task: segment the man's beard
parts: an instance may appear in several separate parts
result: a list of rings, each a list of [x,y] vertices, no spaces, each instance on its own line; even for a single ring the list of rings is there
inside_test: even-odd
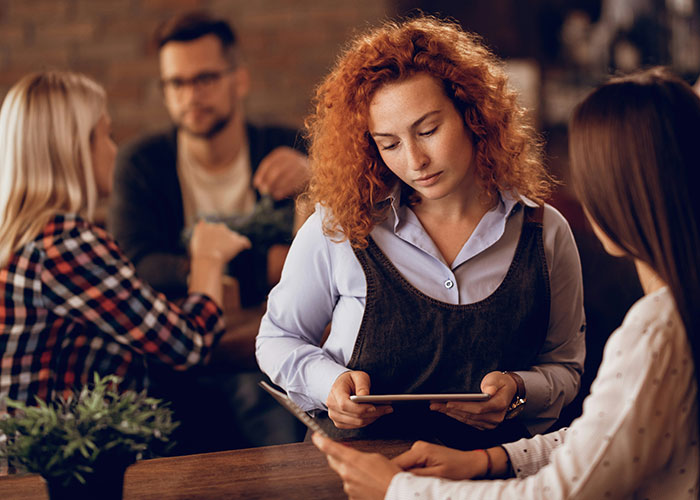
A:
[[[176,123],[177,128],[187,133],[192,136],[203,139],[211,139],[220,133],[229,123],[234,115],[234,111],[232,109],[230,112],[223,116],[218,117],[206,130],[201,131],[193,130],[183,123],[182,119],[177,122]]]

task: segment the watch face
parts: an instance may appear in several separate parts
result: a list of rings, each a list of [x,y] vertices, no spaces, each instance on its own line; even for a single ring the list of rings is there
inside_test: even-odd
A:
[[[508,409],[506,413],[505,419],[510,419],[515,417],[520,414],[523,410],[526,399],[522,398],[516,396]]]
[[[520,404],[520,405],[512,409],[507,411],[505,419],[511,419],[517,416],[522,412],[524,408],[524,404]]]

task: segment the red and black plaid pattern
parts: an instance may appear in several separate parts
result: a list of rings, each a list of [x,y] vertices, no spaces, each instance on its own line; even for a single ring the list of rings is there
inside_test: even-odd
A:
[[[171,303],[135,275],[134,267],[121,252],[115,242],[105,231],[74,215],[58,215],[51,220],[35,240],[21,249],[0,272],[0,394],[33,404],[35,397],[50,400],[90,381],[94,372],[118,375],[124,379],[123,387],[140,390],[148,385],[146,366],[150,358],[178,369],[185,369],[204,360],[223,331],[220,308],[209,298],[199,294],[192,295],[180,306]],[[0,400],[0,413],[4,406]]]

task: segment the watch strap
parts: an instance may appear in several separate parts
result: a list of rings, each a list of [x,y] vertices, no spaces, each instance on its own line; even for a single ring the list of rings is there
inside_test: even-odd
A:
[[[514,418],[516,416],[522,411],[527,400],[526,395],[526,391],[524,382],[521,376],[515,372],[505,371],[503,373],[511,377],[514,381],[516,385],[516,393],[509,407],[506,412],[506,419]]]

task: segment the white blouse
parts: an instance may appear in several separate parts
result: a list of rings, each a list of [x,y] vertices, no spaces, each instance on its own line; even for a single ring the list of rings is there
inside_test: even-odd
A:
[[[598,373],[583,407],[583,414],[566,429],[505,445],[518,478],[505,480],[455,481],[415,476],[409,473],[399,473],[393,479],[385,498],[398,500],[411,499],[603,499],[607,498],[672,499],[698,499],[699,468],[697,386],[694,376],[694,363],[684,327],[668,288],[663,288],[642,298],[630,309],[622,325],[609,337]]]

